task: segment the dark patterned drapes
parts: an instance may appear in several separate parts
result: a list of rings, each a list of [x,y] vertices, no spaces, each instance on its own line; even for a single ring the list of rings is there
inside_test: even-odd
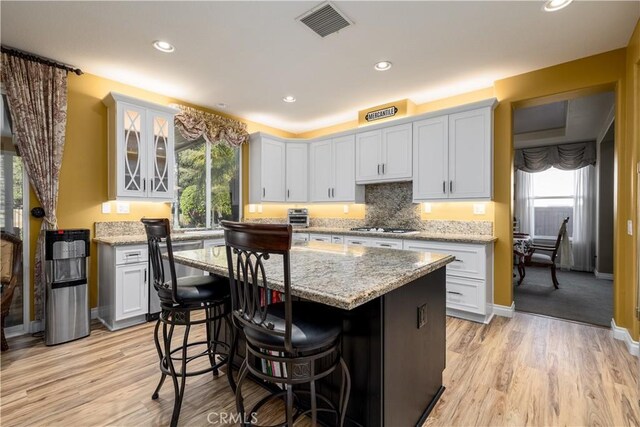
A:
[[[2,68],[1,75],[11,116],[16,142],[32,187],[40,204],[45,212],[41,230],[57,228],[56,211],[57,207],[59,176],[63,154],[67,115],[67,71],[56,67],[39,63],[2,53]],[[35,259],[35,281],[34,285],[35,315],[36,320],[43,319],[43,305],[44,281],[41,256],[43,241],[41,232],[37,245]]]
[[[575,143],[520,149],[515,150],[515,156],[514,163],[516,169],[531,173],[543,171],[552,167],[563,170],[575,170],[590,165],[594,165],[596,161],[596,149],[595,142],[583,142],[581,143]]]

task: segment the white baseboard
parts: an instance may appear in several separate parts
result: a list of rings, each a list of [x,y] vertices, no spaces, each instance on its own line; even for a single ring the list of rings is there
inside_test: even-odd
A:
[[[637,356],[640,355],[640,344],[638,341],[634,341],[629,333],[628,329],[621,327],[617,326],[614,319],[611,320],[611,326],[612,332],[614,339],[623,341],[625,344],[630,354]]]
[[[498,316],[511,318],[514,314],[515,310],[515,302],[512,302],[511,306],[496,305],[495,303],[493,306],[493,314]]]
[[[613,274],[609,273],[602,273],[596,270],[594,270],[594,275],[595,273],[596,278],[601,279],[609,280],[613,281],[614,279],[614,278]]]
[[[90,318],[93,320],[98,318],[98,313],[99,315],[98,308],[99,307],[93,307],[95,308],[91,308],[90,313]]]

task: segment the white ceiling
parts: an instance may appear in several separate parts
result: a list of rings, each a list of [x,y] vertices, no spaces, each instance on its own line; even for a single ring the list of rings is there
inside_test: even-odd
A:
[[[544,13],[540,1],[484,2],[334,2],[356,25],[322,39],[294,19],[321,2],[283,2],[12,2],[3,0],[1,4],[1,40],[3,44],[67,62],[91,73],[212,108],[218,103],[228,103],[227,112],[293,132],[300,132],[354,119],[359,109],[407,97],[418,103],[489,86],[498,79],[626,46],[640,13],[640,1],[577,1],[559,12]],[[153,49],[150,44],[158,38],[175,44],[174,54],[164,54]],[[381,60],[392,60],[393,68],[387,72],[374,71],[373,64]],[[282,103],[282,97],[291,94],[299,100],[293,104]]]
[[[530,147],[542,146],[576,142],[594,141],[601,133],[607,131],[604,128],[607,123],[607,119],[614,108],[615,96],[613,92],[604,92],[584,97],[516,110],[514,114],[514,133],[516,130],[515,126],[518,122],[521,128],[531,131],[514,135],[514,145],[515,149]],[[553,115],[559,112],[558,106],[567,102],[565,122],[559,129],[557,123]]]

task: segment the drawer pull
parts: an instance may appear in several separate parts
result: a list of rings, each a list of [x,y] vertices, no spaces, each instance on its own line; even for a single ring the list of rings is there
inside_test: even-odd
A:
[[[447,291],[447,293],[461,296],[463,295],[462,293],[454,291]]]
[[[459,262],[461,263],[465,261],[456,258],[452,261],[455,262]]]
[[[125,257],[129,257],[136,256],[136,257],[141,256],[141,253],[139,252],[135,252],[137,253],[129,253],[125,254]]]
[[[379,246],[384,247],[392,247],[392,245],[388,244],[379,244]]]
[[[353,241],[350,243],[356,245],[361,245],[362,243],[363,242]]]

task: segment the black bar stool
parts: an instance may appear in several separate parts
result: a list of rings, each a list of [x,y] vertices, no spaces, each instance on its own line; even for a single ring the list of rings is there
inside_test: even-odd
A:
[[[201,275],[176,278],[176,274],[170,234],[170,224],[168,219],[148,219],[144,218],[140,221],[144,224],[148,240],[149,256],[155,288],[158,293],[161,305],[161,312],[154,331],[154,339],[160,362],[161,378],[151,398],[156,399],[168,374],[173,382],[175,396],[171,427],[177,426],[187,377],[200,375],[210,372],[217,378],[221,366],[227,364],[227,378],[233,391],[237,388],[233,379],[230,361],[237,345],[237,335],[230,321],[230,289],[228,279],[213,275]],[[191,326],[205,324],[207,341],[188,342]],[[185,326],[182,345],[176,348],[170,348],[175,326]],[[186,365],[202,357],[209,357],[209,367],[189,372]],[[166,281],[160,243],[165,242],[171,281]],[[230,345],[219,339],[222,322],[226,322],[232,335]],[[204,311],[204,318],[194,319],[192,314],[199,310]],[[203,351],[189,355],[189,350],[193,350],[203,346]],[[162,324],[162,345],[157,335]],[[216,363],[216,354],[224,356]],[[174,361],[180,361],[179,370],[175,365]]]
[[[290,254],[292,229],[290,225],[270,225],[237,223],[222,221],[225,234],[228,267],[231,286],[232,314],[235,326],[242,329],[246,337],[246,356],[239,373],[236,392],[236,405],[242,421],[246,426],[254,421],[253,415],[265,404],[275,398],[286,399],[286,419],[281,425],[291,426],[300,415],[310,414],[313,426],[317,424],[318,411],[335,413],[336,425],[344,425],[351,384],[349,371],[340,353],[342,326],[339,316],[334,316],[330,308],[316,303],[291,300],[290,269]],[[270,259],[272,255],[281,255],[284,272],[284,302],[267,305],[261,294],[267,291],[262,285],[268,283],[263,262]],[[284,391],[275,391],[257,403],[246,417],[242,393],[242,384],[249,373],[260,379],[286,387]],[[339,365],[342,369],[339,401],[337,406],[326,397],[316,393],[316,382],[334,372]],[[302,393],[309,395],[310,409],[303,411],[298,408],[294,410],[294,404]],[[309,384],[309,391],[297,390],[294,394],[294,386]],[[276,372],[260,368],[266,365],[280,367]],[[319,409],[317,399],[321,400],[325,407]]]

